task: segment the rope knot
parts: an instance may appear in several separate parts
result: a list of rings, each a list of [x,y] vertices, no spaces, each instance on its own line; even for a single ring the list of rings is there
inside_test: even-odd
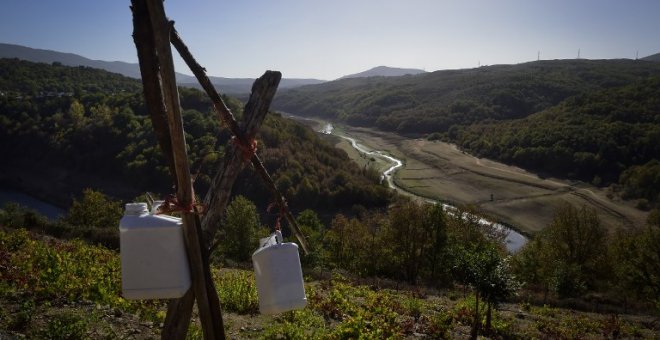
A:
[[[242,143],[236,136],[231,137],[231,142],[240,150],[244,162],[248,162],[257,152],[257,143],[256,139],[252,138],[248,139],[246,143]]]
[[[268,206],[267,209],[267,213],[270,213],[272,209],[276,206],[278,206],[279,211],[277,215],[275,226],[275,230],[277,230],[281,231],[281,224],[280,224],[282,217],[286,214],[287,208],[287,204],[286,200],[282,197],[282,202],[283,204],[281,205],[276,201],[271,202]]]
[[[194,200],[188,204],[184,205],[180,203],[175,195],[172,194],[167,196],[165,200],[161,205],[157,207],[156,214],[169,214],[177,212],[187,213],[203,214],[206,210],[206,206],[201,203],[196,203]]]

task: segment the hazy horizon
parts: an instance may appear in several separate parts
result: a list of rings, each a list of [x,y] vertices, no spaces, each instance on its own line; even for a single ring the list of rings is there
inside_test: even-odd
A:
[[[165,1],[166,12],[200,63],[207,68],[209,75],[234,78],[253,78],[270,69],[282,71],[285,78],[313,78],[330,80],[379,66],[422,69],[428,71],[476,67],[480,65],[513,64],[536,60],[538,51],[542,60],[576,58],[579,50],[581,58],[594,59],[635,58],[638,51],[640,58],[660,52],[660,43],[654,35],[660,30],[660,22],[655,17],[660,10],[660,2],[652,1],[623,2],[609,1],[565,1],[549,2],[513,0],[500,2],[480,1],[448,2],[426,1],[406,1],[354,2],[343,0],[327,3],[292,0],[273,2],[255,0],[227,4],[209,0],[186,3]],[[76,54],[95,60],[137,62],[133,41],[130,2],[103,1],[93,2],[77,0],[64,3],[9,0],[0,16],[0,42]],[[177,71],[186,74],[191,72],[177,59]]]

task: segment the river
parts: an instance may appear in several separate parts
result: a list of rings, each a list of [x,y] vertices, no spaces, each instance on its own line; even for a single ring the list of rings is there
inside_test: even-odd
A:
[[[352,147],[359,152],[373,157],[377,157],[389,163],[391,165],[382,173],[381,180],[386,180],[390,188],[396,190],[400,193],[429,203],[438,204],[442,204],[444,210],[451,214],[457,210],[455,207],[435,200],[416,195],[405,189],[396,185],[393,179],[394,173],[403,166],[403,162],[400,160],[379,150],[370,150],[353,138],[337,132],[334,128],[333,124],[325,122],[318,132],[325,134],[331,134],[349,141]],[[479,223],[483,225],[489,225],[499,230],[504,230],[506,234],[505,241],[506,248],[510,253],[514,253],[521,249],[527,243],[527,239],[523,235],[508,227],[499,223],[495,223],[479,217]],[[469,216],[465,216],[467,219]]]

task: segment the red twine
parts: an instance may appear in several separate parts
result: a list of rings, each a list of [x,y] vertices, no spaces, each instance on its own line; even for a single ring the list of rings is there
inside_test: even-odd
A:
[[[186,205],[181,205],[175,195],[169,195],[161,205],[156,209],[156,214],[170,214],[176,212],[190,212],[200,214],[204,213],[207,207],[203,204],[197,204],[194,200]]]
[[[257,150],[257,142],[253,137],[247,141],[247,145],[243,143],[234,135],[231,139],[232,143],[241,150],[241,153],[244,161],[249,161],[252,157],[252,156],[256,154]]]
[[[275,230],[277,230],[281,231],[281,226],[280,222],[282,217],[285,215],[286,211],[286,202],[283,198],[284,205],[283,206],[279,206],[279,211],[276,220],[275,226]],[[267,208],[267,212],[270,213],[273,207],[274,207],[278,204],[275,202],[273,202],[269,204]]]

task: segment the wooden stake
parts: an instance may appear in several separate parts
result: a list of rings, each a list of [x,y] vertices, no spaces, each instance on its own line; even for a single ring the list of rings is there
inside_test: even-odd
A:
[[[185,137],[170,45],[170,26],[165,15],[162,0],[147,0],[147,6],[154,36],[155,49],[160,63],[162,90],[166,108],[171,139],[173,158],[177,176],[177,197],[178,203],[183,209],[182,217],[192,278],[193,289],[198,305],[200,318],[205,339],[225,339],[222,316],[218,297],[210,277],[210,271],[204,260],[202,253],[203,243],[200,237],[201,227],[192,208],[194,200],[192,183],[186,150]],[[210,290],[207,283],[211,285]]]
[[[153,33],[145,1],[132,0],[133,23],[134,27],[133,36],[134,42],[136,46],[143,85],[143,90],[147,107],[158,142],[167,162],[172,178],[176,178],[176,172],[174,166],[169,128],[167,121],[165,105],[162,95],[158,61],[155,50]]]

